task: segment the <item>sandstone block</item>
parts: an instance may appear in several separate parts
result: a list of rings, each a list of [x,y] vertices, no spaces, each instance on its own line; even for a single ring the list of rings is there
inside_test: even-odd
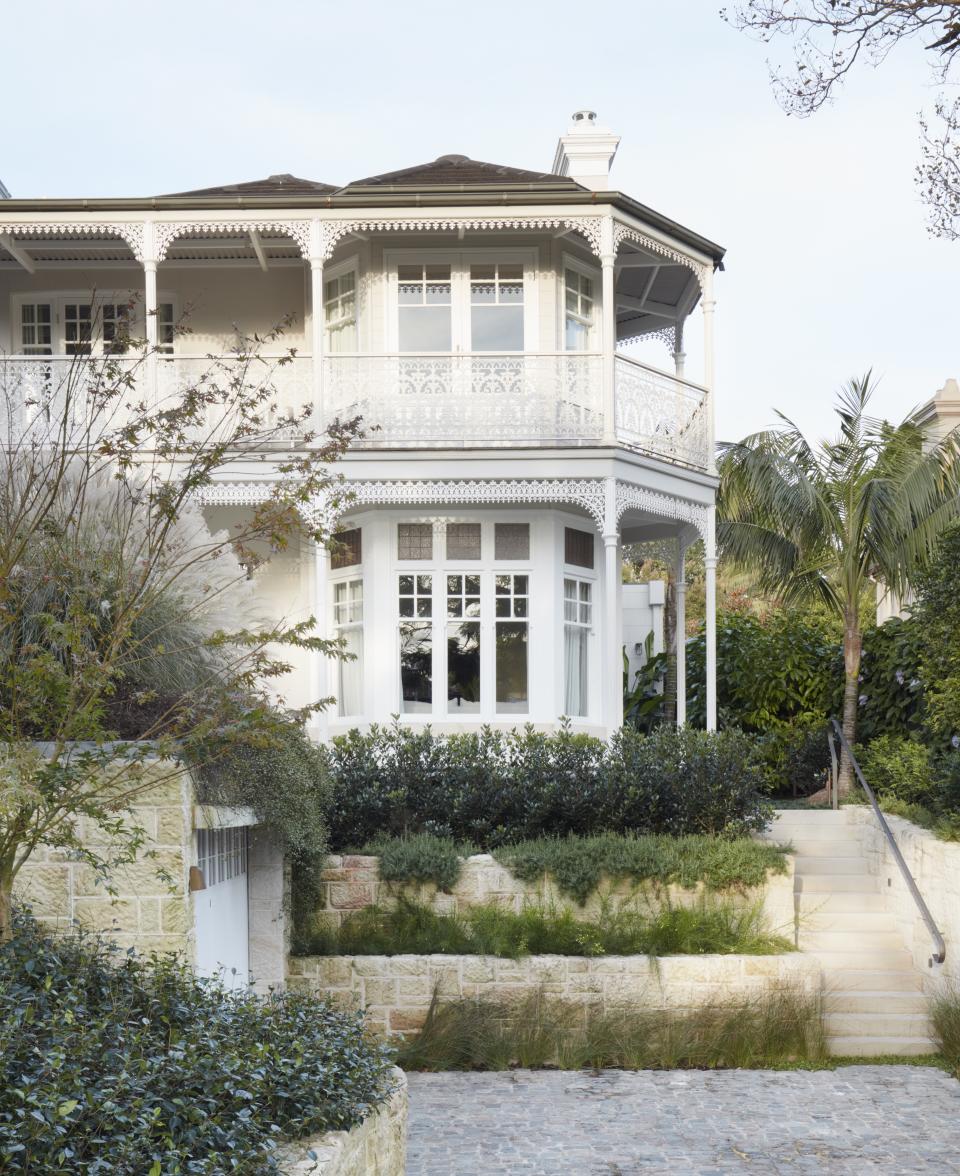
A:
[[[494,981],[495,971],[492,958],[478,956],[465,959],[462,968],[463,980],[475,983],[487,983]]]
[[[397,1001],[397,980],[390,978],[384,979],[368,978],[363,981],[363,1000],[365,1006],[382,1006],[395,1005]]]
[[[180,846],[188,832],[182,807],[170,806],[156,809],[156,816],[157,831],[156,835],[158,843],[174,846]]]
[[[112,931],[135,932],[139,931],[139,918],[138,905],[135,899],[119,899],[113,903],[110,899],[79,898],[74,905],[74,914],[80,924],[91,930],[108,932]]]
[[[185,899],[172,897],[160,899],[162,929],[166,933],[175,933],[182,934],[187,932],[192,924],[191,912]]]
[[[373,888],[371,884],[341,883],[334,883],[330,885],[329,903],[332,908],[343,910],[353,910],[360,909],[373,904]]]
[[[378,872],[379,860],[376,856],[360,855],[344,855],[342,861],[343,866],[348,869],[361,869]]]
[[[350,957],[332,957],[318,957],[314,971],[318,978],[319,983],[329,988],[348,988],[353,986],[355,973],[351,963]]]
[[[54,864],[28,864],[20,873],[16,890],[19,898],[30,906],[37,917],[69,917],[69,866]]]
[[[393,1009],[389,1011],[388,1021],[390,1032],[415,1032],[421,1029],[426,1019],[426,1010],[400,1009]]]

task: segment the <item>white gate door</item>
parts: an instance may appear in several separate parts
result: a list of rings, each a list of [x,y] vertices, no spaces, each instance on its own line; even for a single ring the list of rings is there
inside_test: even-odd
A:
[[[243,988],[249,983],[249,968],[247,862],[247,827],[198,830],[198,865],[205,882],[205,889],[194,892],[197,972],[202,976],[219,977],[228,988]]]

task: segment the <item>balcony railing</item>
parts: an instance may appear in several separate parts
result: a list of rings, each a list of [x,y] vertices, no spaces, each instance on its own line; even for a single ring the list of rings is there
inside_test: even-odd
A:
[[[604,428],[603,357],[596,353],[482,354],[434,355],[329,355],[322,362],[323,419],[362,417],[367,434],[358,444],[364,448],[523,447],[579,447],[601,444],[615,434],[618,445],[702,470],[708,467],[710,436],[707,391],[703,388],[618,354],[614,360],[615,400],[613,428]],[[310,357],[297,357],[281,364],[276,358],[256,357],[243,372],[235,357],[177,357],[157,357],[156,392],[160,403],[202,382],[223,388],[234,378],[248,385],[268,384],[274,391],[273,408],[281,418],[299,412],[314,401],[314,368]],[[148,369],[143,360],[77,361],[69,357],[0,356],[0,377],[8,413],[27,424],[38,415],[55,413],[68,381],[101,379],[104,363],[114,364],[112,379],[127,378],[133,394],[148,394]]]
[[[602,438],[601,356],[592,354],[486,354],[330,356],[324,360],[324,400],[327,413],[343,417],[361,415],[370,430],[363,445],[380,448],[460,445],[506,447],[515,446],[563,446],[595,444]]]

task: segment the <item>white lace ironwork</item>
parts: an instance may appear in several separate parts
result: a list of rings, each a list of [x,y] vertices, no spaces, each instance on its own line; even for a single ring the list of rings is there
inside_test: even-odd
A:
[[[282,416],[299,415],[308,407],[312,407],[314,398],[312,372],[312,360],[308,357],[288,357],[281,363],[279,357],[255,356],[243,368],[236,356],[210,356],[202,357],[160,357],[157,362],[157,387],[160,400],[180,395],[203,384],[224,387],[241,378],[247,390],[261,387],[271,392],[269,409]]]
[[[678,250],[650,236],[635,228],[620,221],[615,221],[613,231],[614,252],[618,253],[623,241],[632,241],[647,250],[688,268],[696,275],[701,291],[704,289],[708,267],[702,263],[685,255]]]
[[[619,442],[631,448],[700,469],[707,469],[709,462],[709,425],[707,409],[708,392],[704,389],[621,356],[615,358],[616,402],[616,434]]]
[[[273,232],[289,236],[297,245],[303,258],[310,256],[310,220],[213,220],[188,222],[156,222],[154,227],[156,260],[163,261],[173,241],[184,235],[215,235],[250,231]]]
[[[360,415],[371,432],[362,443],[365,447],[471,445],[580,445],[597,443],[602,436],[601,359],[598,355],[570,353],[540,354],[490,354],[451,355],[329,356],[324,359],[324,397],[327,414],[345,419]]]
[[[562,228],[581,233],[596,256],[601,256],[603,218],[599,216],[584,216],[530,217],[514,216],[486,218],[460,218],[452,217],[430,218],[364,219],[324,220],[320,222],[320,255],[325,260],[331,256],[338,243],[346,234],[364,232],[412,232],[419,231],[450,232],[454,231],[555,230]]]
[[[707,510],[705,506],[683,498],[652,490],[634,483],[618,480],[616,485],[615,508],[618,529],[623,515],[629,510],[638,510],[645,513],[685,523],[695,528],[703,539],[706,539],[707,519]]]
[[[49,237],[80,236],[117,236],[129,246],[137,261],[144,261],[144,222],[115,222],[105,223],[92,221],[79,223],[45,222],[0,223],[0,232],[14,236]]]

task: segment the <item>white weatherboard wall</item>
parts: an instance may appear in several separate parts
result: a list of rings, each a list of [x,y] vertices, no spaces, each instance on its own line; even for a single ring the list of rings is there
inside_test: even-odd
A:
[[[645,662],[645,643],[648,635],[653,632],[653,654],[662,652],[664,645],[664,615],[665,585],[663,581],[659,580],[641,584],[624,584],[623,589],[623,640],[629,663],[629,684],[633,685],[637,673]]]

